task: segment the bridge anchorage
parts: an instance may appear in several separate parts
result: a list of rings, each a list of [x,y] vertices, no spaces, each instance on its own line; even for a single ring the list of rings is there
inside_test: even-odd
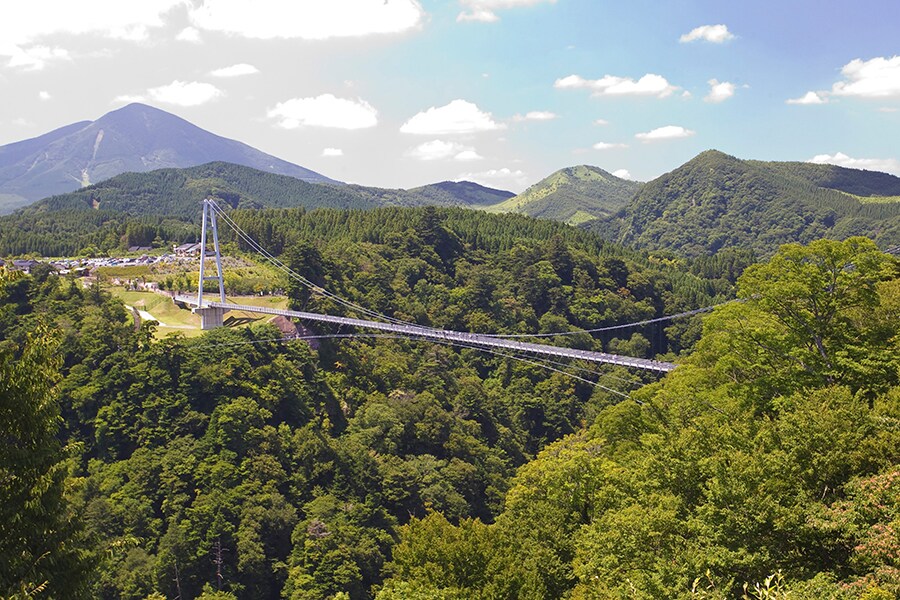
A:
[[[210,198],[203,202],[202,228],[200,250],[200,268],[197,296],[176,295],[175,301],[192,307],[192,311],[201,317],[201,328],[205,330],[223,326],[224,314],[230,310],[285,316],[308,321],[331,323],[363,329],[389,332],[403,337],[426,340],[487,350],[503,349],[522,354],[574,359],[668,373],[677,366],[673,363],[521,341],[509,338],[518,336],[489,335],[438,329],[399,320],[362,307],[320,288],[289,269],[251,238]],[[366,315],[381,319],[377,321],[298,311],[226,303],[221,256],[217,230],[217,216],[221,217],[241,239],[290,276],[341,304]],[[218,301],[209,301],[204,298],[204,282],[215,279],[218,283]],[[206,276],[205,264],[210,257],[215,258],[216,276]],[[212,231],[213,253],[207,253],[207,236]]]

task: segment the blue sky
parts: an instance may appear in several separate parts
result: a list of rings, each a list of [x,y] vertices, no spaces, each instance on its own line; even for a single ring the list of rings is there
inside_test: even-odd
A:
[[[176,114],[200,126],[340,180],[389,187],[409,187],[442,180],[467,179],[517,192],[566,165],[589,164],[644,181],[673,169],[705,149],[716,148],[739,157],[767,160],[816,160],[900,174],[900,7],[898,0],[742,2],[719,1],[493,0],[335,0],[323,1],[145,0],[141,2],[33,0],[3,3],[0,14],[0,145],[24,139],[75,121],[96,118],[131,101],[141,101]]]

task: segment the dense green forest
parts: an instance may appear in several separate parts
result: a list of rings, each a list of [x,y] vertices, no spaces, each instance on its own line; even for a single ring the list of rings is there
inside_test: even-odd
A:
[[[893,598],[900,590],[898,459],[900,455],[900,264],[864,238],[785,247],[767,263],[751,266],[752,255],[734,250],[696,261],[632,252],[578,230],[518,216],[427,208],[356,211],[281,209],[231,212],[233,219],[310,281],[374,310],[424,324],[471,331],[564,333],[649,318],[724,301],[736,280],[741,301],[723,304],[701,323],[699,317],[596,335],[553,336],[545,341],[639,356],[661,354],[684,364],[660,382],[654,374],[543,361],[385,337],[285,342],[271,325],[215,330],[192,340],[175,335],[154,342],[152,324],[135,330],[122,304],[100,289],[38,269],[30,276],[0,270],[0,436],[4,438],[0,498],[0,597],[183,598],[732,598],[746,592],[748,598]],[[289,286],[293,307],[344,312],[306,287]]]
[[[400,339],[366,338],[321,343],[315,351],[303,342],[283,343],[272,326],[215,330],[193,340],[174,336],[154,343],[150,324],[135,331],[122,305],[100,289],[38,269],[31,277],[5,271],[0,292],[0,339],[4,339],[3,368],[13,386],[4,393],[3,419],[12,419],[4,439],[18,439],[22,420],[42,433],[27,443],[45,448],[41,460],[25,460],[26,446],[2,464],[31,471],[3,481],[1,504],[10,511],[0,536],[9,545],[0,556],[18,558],[1,570],[0,596],[24,595],[40,587],[50,597],[148,598],[154,593],[191,598],[217,591],[243,598],[329,598],[342,591],[352,598],[369,598],[385,578],[400,525],[438,510],[449,519],[496,520],[515,471],[551,442],[578,431],[606,407],[657,376],[618,369],[556,364]],[[305,277],[367,307],[427,324],[479,331],[565,332],[576,327],[611,325],[716,302],[729,292],[731,262],[706,267],[721,272],[704,279],[674,262],[654,262],[558,224],[460,211],[386,209],[366,212],[249,211],[232,213],[248,229],[267,230],[286,244],[281,257]],[[554,341],[636,355],[679,351],[697,341],[697,320],[615,332],[605,337],[572,335]],[[21,519],[12,518],[22,503],[15,481],[23,481],[48,498]],[[339,311],[304,288],[289,289],[294,306]],[[52,469],[54,486],[47,487],[45,469]],[[22,401],[36,413],[21,412]]]

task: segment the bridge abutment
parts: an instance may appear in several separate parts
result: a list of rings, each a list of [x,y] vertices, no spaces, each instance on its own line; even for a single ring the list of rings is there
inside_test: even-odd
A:
[[[223,326],[224,320],[224,315],[227,309],[216,307],[208,307],[204,308],[196,308],[192,310],[195,314],[199,314],[201,319],[201,330],[207,330]]]

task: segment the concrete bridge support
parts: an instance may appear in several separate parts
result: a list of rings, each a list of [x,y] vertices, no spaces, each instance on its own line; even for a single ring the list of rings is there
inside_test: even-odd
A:
[[[207,330],[223,326],[224,316],[228,309],[217,307],[207,307],[205,308],[195,308],[191,310],[196,314],[199,314],[201,319],[201,330]]]

